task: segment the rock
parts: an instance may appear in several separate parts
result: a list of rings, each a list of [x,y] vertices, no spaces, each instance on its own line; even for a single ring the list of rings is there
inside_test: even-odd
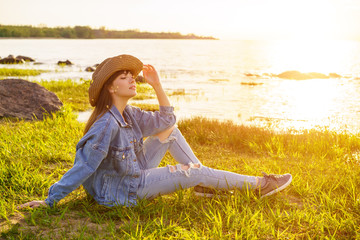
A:
[[[88,67],[84,70],[87,72],[94,72],[95,70],[95,68],[93,67]]]
[[[26,62],[24,60],[15,58],[13,55],[9,55],[8,57],[0,59],[0,64],[17,64]]]
[[[256,74],[249,73],[245,73],[245,76],[250,77],[260,77],[260,75]]]
[[[329,77],[332,78],[341,78],[342,76],[336,73],[329,73]]]
[[[140,75],[138,75],[135,80],[137,83],[145,83],[146,82],[144,77]]]
[[[58,61],[58,63],[56,64],[61,65],[65,65],[70,66],[74,64],[70,61],[68,60],[65,61]]]
[[[35,60],[33,58],[25,56],[19,55],[15,58],[19,60],[24,60],[26,62],[35,62]]]
[[[315,72],[306,73],[302,73],[298,71],[287,71],[277,75],[277,77],[285,79],[301,80],[316,79],[325,79],[330,78],[324,74]]]
[[[261,75],[265,76],[270,77],[277,77],[277,75],[272,73],[264,73]]]
[[[0,117],[11,117],[28,120],[37,119],[43,120],[43,114],[47,112],[49,113],[54,112],[59,110],[62,105],[62,103],[59,99],[54,93],[47,90],[39,84],[20,79],[5,79],[0,81]]]
[[[327,79],[330,77],[326,75],[321,73],[313,72],[309,72],[311,73],[305,73],[307,74],[309,79]]]

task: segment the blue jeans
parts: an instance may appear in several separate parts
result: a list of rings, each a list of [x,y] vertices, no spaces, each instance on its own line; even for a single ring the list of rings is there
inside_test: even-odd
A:
[[[144,159],[139,159],[139,163],[141,168],[140,184],[137,193],[138,198],[153,198],[157,196],[172,193],[179,189],[184,189],[193,187],[197,185],[219,189],[229,190],[237,188],[242,189],[246,188],[251,189],[255,188],[257,177],[242,175],[227,171],[213,169],[202,165],[189,146],[179,129],[175,128],[168,138],[161,142],[158,137],[153,136],[146,139],[143,148],[143,153]],[[179,164],[175,166],[159,167],[160,162],[168,150],[172,156]]]

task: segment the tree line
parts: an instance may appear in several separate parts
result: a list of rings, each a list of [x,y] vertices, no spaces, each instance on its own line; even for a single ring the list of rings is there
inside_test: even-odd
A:
[[[104,26],[98,29],[93,29],[88,26],[62,27],[53,27],[55,28],[47,27],[21,26],[11,25],[0,25],[0,37],[13,38],[57,38],[80,39],[108,38],[136,39],[215,39],[214,37],[210,37],[198,36],[191,34],[184,35],[177,32],[144,32],[137,30],[106,30]]]

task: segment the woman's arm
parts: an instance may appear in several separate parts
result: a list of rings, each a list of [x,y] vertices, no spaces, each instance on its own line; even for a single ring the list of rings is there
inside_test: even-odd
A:
[[[151,65],[144,65],[143,70],[143,74],[145,79],[148,84],[152,86],[155,91],[160,106],[170,106],[170,102],[165,92],[162,87],[158,74],[154,67]]]
[[[61,179],[50,187],[47,198],[43,201],[32,201],[18,206],[18,209],[26,207],[33,207],[45,206],[47,205],[51,207],[71,192],[80,186],[90,176],[94,173],[102,161],[106,157],[110,143],[117,130],[117,123],[110,120],[112,119],[99,119],[82,139],[77,143],[77,148],[74,165],[63,175]]]
[[[167,96],[162,87],[159,77],[155,68],[151,65],[144,65],[143,72],[144,77],[147,83],[152,86],[156,93],[159,104],[159,111],[151,112],[153,111],[145,111],[135,107],[131,107],[131,111],[142,132],[144,138],[149,136],[157,134],[173,126],[176,122],[176,117],[174,113],[174,108],[170,104],[170,102]]]
[[[31,207],[32,208],[38,207],[43,205],[45,206],[47,205],[51,207],[71,192],[77,188],[90,176],[94,173],[104,157],[107,155],[101,151],[93,150],[92,151],[93,147],[86,144],[85,146],[77,151],[74,165],[63,175],[59,181],[54,183],[49,189],[47,198],[43,201],[32,201],[21,205],[17,208]]]

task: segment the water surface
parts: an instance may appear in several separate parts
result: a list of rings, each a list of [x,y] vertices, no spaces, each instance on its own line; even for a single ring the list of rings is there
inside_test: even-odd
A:
[[[138,57],[146,64],[153,64],[159,72],[164,86],[168,91],[181,90],[185,92],[186,96],[172,96],[171,100],[179,117],[202,116],[224,120],[231,120],[237,123],[264,125],[276,125],[281,128],[311,128],[315,126],[335,128],[342,130],[348,129],[359,132],[360,109],[360,42],[350,41],[282,41],[266,42],[262,41],[198,40],[140,40],[118,39],[73,40],[59,39],[1,39],[0,44],[0,56],[5,57],[10,54],[31,56],[42,65],[25,64],[21,65],[1,65],[1,67],[8,67],[46,69],[52,72],[40,74],[36,79],[87,79],[91,78],[91,73],[85,72],[85,68],[100,62],[107,57],[122,54],[130,54]],[[333,78],[298,80],[280,78],[276,75],[287,71],[298,71],[302,73],[320,73],[326,76],[333,72]],[[60,67],[56,65],[57,61],[67,59],[75,64],[70,67]]]

